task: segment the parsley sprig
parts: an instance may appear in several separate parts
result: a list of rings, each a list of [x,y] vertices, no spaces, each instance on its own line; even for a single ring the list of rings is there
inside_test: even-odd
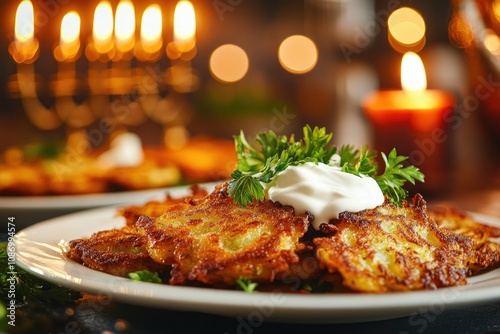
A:
[[[240,289],[247,293],[252,293],[256,292],[256,289],[258,285],[258,283],[254,282],[247,278],[241,277],[240,278],[236,280],[236,285],[237,289]]]
[[[359,176],[363,175],[374,178],[383,192],[393,203],[398,205],[407,197],[408,193],[403,187],[407,181],[413,184],[417,181],[424,182],[424,176],[416,166],[402,164],[408,157],[397,155],[395,148],[388,154],[380,153],[385,164],[384,173],[379,173],[379,165],[377,161],[377,153],[366,146],[358,149],[351,145],[345,145],[339,148],[333,145],[329,145],[333,135],[326,132],[325,128],[311,127],[307,124],[303,129],[303,140],[296,141],[293,135],[289,137],[276,135],[273,131],[264,132],[257,134],[256,139],[257,147],[252,146],[247,140],[243,132],[234,137],[238,161],[237,169],[231,175],[232,179],[229,184],[229,194],[234,197],[235,203],[245,206],[254,200],[263,200],[265,196],[262,183],[270,183],[276,175],[290,166],[294,166],[309,162],[328,164],[335,154],[340,155],[340,164],[341,170]]]
[[[154,273],[147,270],[142,270],[140,271],[139,271],[128,273],[128,277],[133,280],[136,281],[146,282],[153,283],[162,283],[162,279],[159,277],[158,273],[154,272]]]
[[[0,247],[0,304],[5,303],[6,306],[12,299],[8,296],[14,292],[15,298],[16,306],[21,306],[33,302],[56,303],[69,305],[82,296],[79,292],[62,287],[34,276],[25,271],[16,265],[14,270],[9,269],[8,256],[6,249],[7,243],[1,242]],[[15,284],[15,289],[11,288],[13,283]]]

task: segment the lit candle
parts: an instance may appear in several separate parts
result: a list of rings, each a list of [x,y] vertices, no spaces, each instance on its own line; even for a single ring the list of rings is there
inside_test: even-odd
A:
[[[15,23],[15,40],[11,47],[10,51],[16,62],[20,63],[28,61],[33,59],[38,49],[38,43],[34,35],[34,10],[31,1],[25,0],[19,4],[16,12]]]
[[[93,41],[95,50],[100,54],[105,54],[109,52],[113,47],[113,30],[114,26],[113,19],[113,14],[111,6],[108,1],[101,1],[96,8],[94,15],[93,28]]]
[[[58,63],[57,81],[55,83],[55,94],[61,96],[70,96],[74,94],[77,86],[76,82],[75,61],[79,58],[80,42],[80,28],[81,22],[80,17],[76,12],[71,11],[64,16],[61,22],[60,39],[60,43],[54,50],[54,56]],[[71,107],[66,106],[58,110],[63,109],[70,110]],[[61,101],[60,99],[55,103],[60,105]]]
[[[194,48],[195,44],[196,24],[195,11],[193,6],[191,2],[186,0],[182,0],[177,3],[174,13],[174,38],[175,46],[179,52],[186,52],[190,51]]]
[[[34,12],[32,2],[25,0],[20,3],[17,10],[16,14],[15,29],[15,37],[17,42],[21,45],[28,45],[32,43],[34,38]]]
[[[117,50],[123,53],[127,53],[133,49],[135,44],[135,12],[134,7],[131,1],[125,0],[121,0],[117,7],[115,18],[115,42]]]
[[[61,25],[60,38],[60,42],[61,52],[64,59],[73,59],[78,53],[80,46],[80,24],[81,22],[80,17],[77,13],[72,11],[66,14],[63,18]]]
[[[162,16],[161,9],[159,5],[149,5],[144,12],[142,17],[141,28],[141,42],[143,51],[149,54],[153,54],[157,52],[161,49],[162,45]]]
[[[387,154],[393,148],[397,148],[398,154],[408,156],[410,163],[420,168],[426,175],[425,188],[429,190],[437,190],[444,186],[445,179],[443,178],[444,170],[447,166],[447,155],[446,144],[449,140],[446,130],[446,123],[447,115],[452,112],[455,101],[452,95],[444,91],[427,89],[425,70],[420,58],[416,53],[408,52],[403,57],[401,68],[401,79],[403,90],[375,91],[364,100],[363,107],[373,126],[375,143],[375,148]]]

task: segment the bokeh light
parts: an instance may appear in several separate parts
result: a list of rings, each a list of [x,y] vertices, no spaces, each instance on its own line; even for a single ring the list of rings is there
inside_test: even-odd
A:
[[[283,68],[288,71],[295,74],[300,74],[307,73],[315,67],[318,59],[318,52],[315,43],[308,37],[301,35],[294,35],[284,39],[279,48],[278,55],[279,61]]]
[[[241,80],[247,72],[249,67],[249,61],[246,52],[238,46],[231,44],[225,44],[214,50],[210,57],[209,64],[210,70],[214,78],[222,82],[235,82]]]
[[[397,50],[402,52],[407,51],[412,51],[416,52],[422,49],[425,44],[425,37],[426,27],[425,22],[421,14],[417,11],[408,7],[403,7],[396,10],[388,17],[388,26],[389,40],[392,46]]]
[[[484,45],[486,49],[490,52],[495,55],[500,55],[500,39],[498,35],[493,31],[489,29],[485,31],[485,36],[483,42]]]

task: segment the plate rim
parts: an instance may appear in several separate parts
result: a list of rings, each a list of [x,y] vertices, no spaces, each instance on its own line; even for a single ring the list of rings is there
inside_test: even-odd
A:
[[[134,201],[143,201],[156,198],[168,192],[174,193],[178,191],[182,192],[191,185],[178,185],[174,186],[139,190],[122,191],[103,193],[82,194],[68,195],[38,196],[6,196],[0,195],[0,210],[5,209],[40,210],[69,209],[81,209],[116,205],[130,203]],[[215,181],[213,182],[207,182],[199,183],[200,186],[209,187],[213,187],[222,181]]]

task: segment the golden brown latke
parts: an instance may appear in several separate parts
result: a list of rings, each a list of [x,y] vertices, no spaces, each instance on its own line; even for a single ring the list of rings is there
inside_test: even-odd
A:
[[[472,263],[469,264],[469,269],[474,273],[500,262],[500,244],[490,241],[491,238],[496,238],[500,237],[500,228],[495,227],[482,224],[478,222],[470,215],[458,209],[450,207],[441,207],[436,206],[428,208],[428,215],[434,219],[439,226],[456,234],[464,235],[472,240],[472,247],[476,252],[477,259]]]
[[[308,229],[310,217],[306,215],[295,215],[291,207],[283,207],[271,201],[259,201],[251,203],[245,208],[233,202],[233,198],[227,194],[227,184],[218,187],[208,196],[195,200],[191,203],[181,203],[167,208],[162,215],[154,219],[143,215],[137,222],[138,231],[146,236],[148,241],[147,246],[150,255],[156,262],[167,265],[172,265],[170,284],[182,284],[188,281],[196,281],[207,284],[223,283],[232,286],[239,277],[244,277],[256,282],[273,281],[278,274],[289,270],[290,264],[297,263],[299,259],[297,253],[303,246],[299,240]]]
[[[335,224],[333,236],[313,239],[317,247],[316,254],[321,264],[331,272],[340,272],[344,279],[344,285],[356,291],[365,292],[381,292],[415,290],[466,284],[466,277],[470,271],[468,265],[475,262],[476,253],[471,246],[472,242],[469,238],[451,233],[439,227],[426,213],[426,204],[421,195],[415,195],[412,205],[405,201],[401,207],[386,203],[374,209],[353,213],[345,212],[339,215],[339,222]]]
[[[293,209],[270,201],[254,202],[243,208],[227,195],[227,184],[221,184],[211,193],[195,185],[188,196],[177,198],[166,195],[165,200],[125,207],[118,211],[128,222],[122,229],[98,232],[87,238],[70,241],[68,257],[94,269],[121,276],[140,270],[156,271],[170,278],[170,284],[199,285],[226,288],[234,287],[236,279],[243,277],[259,283],[259,290],[301,292],[306,285],[314,286],[315,291],[346,292],[352,291],[369,292],[382,292],[426,289],[465,284],[467,276],[500,262],[500,245],[489,240],[500,236],[500,229],[478,223],[470,216],[455,209],[433,207],[428,210],[422,196],[416,194],[411,203],[405,202],[400,208],[387,203],[374,209],[353,213],[344,212],[333,223],[323,226],[322,232],[309,229],[311,216],[294,214]]]
[[[85,238],[73,240],[69,242],[69,249],[66,254],[69,258],[90,268],[118,276],[127,276],[128,273],[143,270],[148,270],[152,272],[158,272],[167,268],[158,264],[151,259],[146,249],[146,238],[134,232],[134,229],[125,226],[124,228],[98,232],[93,234],[90,238]]]
[[[112,166],[104,164],[99,160],[100,155],[106,151],[109,147],[101,147],[77,156],[71,151],[65,150],[54,159],[35,158],[27,154],[26,148],[14,147],[0,153],[0,195],[14,195],[19,196],[28,195],[59,195],[103,193],[131,190],[160,188],[177,185],[181,183],[207,182],[229,179],[237,163],[237,159],[233,140],[204,137],[195,137],[187,141],[181,148],[169,148],[162,146],[143,146],[144,160],[138,166]]]

